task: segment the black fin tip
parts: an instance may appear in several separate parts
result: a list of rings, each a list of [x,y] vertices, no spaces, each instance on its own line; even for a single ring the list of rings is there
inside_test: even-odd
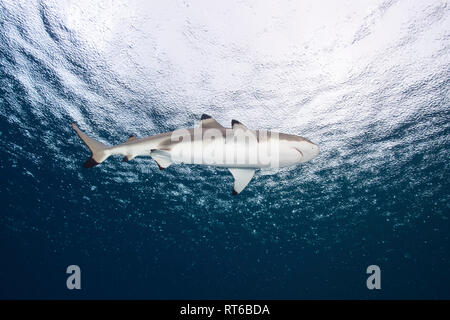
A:
[[[233,119],[232,122],[232,126],[234,126],[236,124],[242,124],[238,121]]]
[[[100,164],[91,157],[91,158],[88,159],[83,165],[84,168],[90,168],[96,166]]]

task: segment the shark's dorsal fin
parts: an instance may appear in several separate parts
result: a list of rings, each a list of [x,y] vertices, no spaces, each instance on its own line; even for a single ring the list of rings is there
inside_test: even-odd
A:
[[[166,168],[172,164],[172,161],[169,153],[166,151],[156,149],[152,149],[150,154],[157,164],[160,170],[162,170]]]
[[[127,141],[131,141],[136,139],[137,138],[133,135],[129,136],[129,137]]]
[[[233,119],[232,122],[232,127],[233,129],[237,129],[239,128],[244,130],[248,130],[248,129],[245,125],[238,121]]]
[[[229,168],[229,170],[232,174],[235,180],[234,181],[233,193],[231,194],[235,195],[239,194],[248,184],[254,175],[255,171],[255,169],[249,168]]]
[[[224,128],[223,126],[210,116],[206,114],[203,114],[201,117],[201,127],[204,128],[216,128],[220,129]]]

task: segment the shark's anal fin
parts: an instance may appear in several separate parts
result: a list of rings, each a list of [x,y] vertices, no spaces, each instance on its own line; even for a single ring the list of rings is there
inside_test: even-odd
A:
[[[233,176],[235,180],[234,181],[233,193],[231,194],[235,195],[239,194],[248,184],[254,175],[255,171],[255,169],[239,168],[229,168],[229,170]]]
[[[160,170],[166,169],[168,167],[172,164],[172,161],[169,153],[166,151],[161,150],[157,149],[152,149],[150,154],[157,164]]]

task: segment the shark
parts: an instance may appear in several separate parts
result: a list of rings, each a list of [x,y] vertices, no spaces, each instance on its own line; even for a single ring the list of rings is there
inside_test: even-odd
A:
[[[72,122],[72,127],[91,152],[91,157],[83,164],[83,168],[91,168],[100,164],[112,155],[119,155],[123,156],[122,162],[127,162],[138,156],[150,156],[156,163],[161,171],[174,163],[195,164],[228,168],[234,179],[232,194],[236,195],[242,192],[249,183],[257,170],[264,170],[291,166],[311,160],[319,154],[319,149],[318,145],[301,136],[265,130],[253,130],[236,120],[231,120],[231,128],[226,128],[209,115],[203,113],[199,126],[194,128],[177,130],[142,138],[131,136],[123,143],[112,146],[106,145],[90,137],[80,130],[76,124]]]

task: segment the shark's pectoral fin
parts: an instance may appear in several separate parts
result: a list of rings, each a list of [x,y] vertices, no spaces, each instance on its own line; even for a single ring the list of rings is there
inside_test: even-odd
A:
[[[239,139],[246,139],[253,140],[259,142],[259,138],[255,131],[251,130],[246,126],[240,122],[236,120],[232,119],[232,128],[234,136],[238,138]]]
[[[233,191],[233,195],[236,195],[240,193],[248,184],[254,175],[255,171],[255,169],[233,168],[229,168],[229,170],[232,174],[235,180],[234,183]]]
[[[157,164],[160,170],[162,170],[166,168],[172,164],[172,162],[170,154],[166,151],[156,149],[152,149],[150,155],[155,161]]]
[[[237,129],[239,128],[243,130],[248,130],[248,129],[245,125],[238,121],[234,119],[232,121],[232,129]]]

